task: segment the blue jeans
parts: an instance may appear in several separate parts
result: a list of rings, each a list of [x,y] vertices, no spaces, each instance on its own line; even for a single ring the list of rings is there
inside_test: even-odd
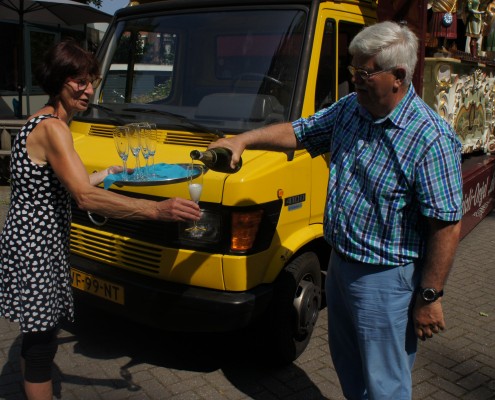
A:
[[[368,399],[373,400],[409,400],[412,396],[412,370],[417,348],[417,339],[414,332],[411,316],[411,311],[415,290],[420,278],[420,271],[413,263],[398,267],[387,267],[360,263],[346,262],[332,251],[326,281],[326,293],[328,312],[328,331],[331,356],[345,397],[354,400]]]

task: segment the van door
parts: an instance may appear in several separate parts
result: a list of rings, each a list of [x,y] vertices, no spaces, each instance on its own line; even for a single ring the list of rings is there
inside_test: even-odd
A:
[[[302,115],[309,115],[329,105],[353,91],[351,80],[347,68],[351,61],[351,57],[348,52],[348,46],[356,34],[367,24],[377,22],[373,15],[365,16],[357,5],[339,4],[340,9],[334,9],[338,6],[326,3],[321,6],[313,47],[313,58],[311,62]]]
[[[347,68],[351,61],[351,57],[348,52],[348,47],[352,39],[364,27],[365,23],[373,23],[373,17],[365,18],[356,5],[340,4],[341,9],[328,8],[328,5],[321,5],[313,46],[313,56],[310,65],[302,116],[306,116],[326,107],[353,91],[350,75]],[[324,210],[324,202],[326,198],[327,186],[321,184],[321,177],[328,174],[328,166],[329,158],[327,154],[326,156],[313,159],[311,208],[313,210]],[[312,211],[312,223],[316,221],[316,216],[320,214]]]

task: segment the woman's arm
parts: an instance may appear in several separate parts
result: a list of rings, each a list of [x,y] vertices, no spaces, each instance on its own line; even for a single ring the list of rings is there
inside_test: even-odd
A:
[[[74,147],[72,137],[68,128],[62,121],[53,119],[40,124],[30,135],[37,134],[37,143],[43,149],[46,160],[54,170],[57,176],[71,194],[78,206],[85,211],[95,212],[103,216],[114,218],[147,219],[169,221],[199,220],[200,216],[200,210],[198,205],[192,201],[181,198],[174,198],[158,202],[142,199],[138,199],[118,194],[96,187],[92,184],[99,181],[104,175],[109,173],[108,169],[98,173],[90,179],[82,162]]]

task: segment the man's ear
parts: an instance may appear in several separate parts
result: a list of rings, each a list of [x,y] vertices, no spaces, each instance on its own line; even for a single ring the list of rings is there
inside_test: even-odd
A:
[[[394,74],[396,77],[398,79],[402,81],[404,80],[406,76],[406,72],[404,68],[397,68],[394,73]]]

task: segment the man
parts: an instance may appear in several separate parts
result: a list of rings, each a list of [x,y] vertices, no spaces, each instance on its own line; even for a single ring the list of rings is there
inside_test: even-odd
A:
[[[326,281],[326,290],[329,319],[329,341],[332,358],[345,396],[349,399],[410,399],[412,390],[411,373],[417,346],[417,338],[426,340],[445,328],[441,298],[459,239],[462,210],[462,181],[460,163],[461,146],[453,130],[415,94],[411,81],[417,60],[418,40],[408,27],[392,22],[383,22],[364,29],[351,42],[349,51],[353,58],[350,70],[357,91],[308,118],[266,127],[212,143],[209,147],[226,147],[232,150],[232,165],[236,164],[245,148],[285,151],[305,147],[313,157],[331,152],[330,173],[323,234],[333,248]]]

